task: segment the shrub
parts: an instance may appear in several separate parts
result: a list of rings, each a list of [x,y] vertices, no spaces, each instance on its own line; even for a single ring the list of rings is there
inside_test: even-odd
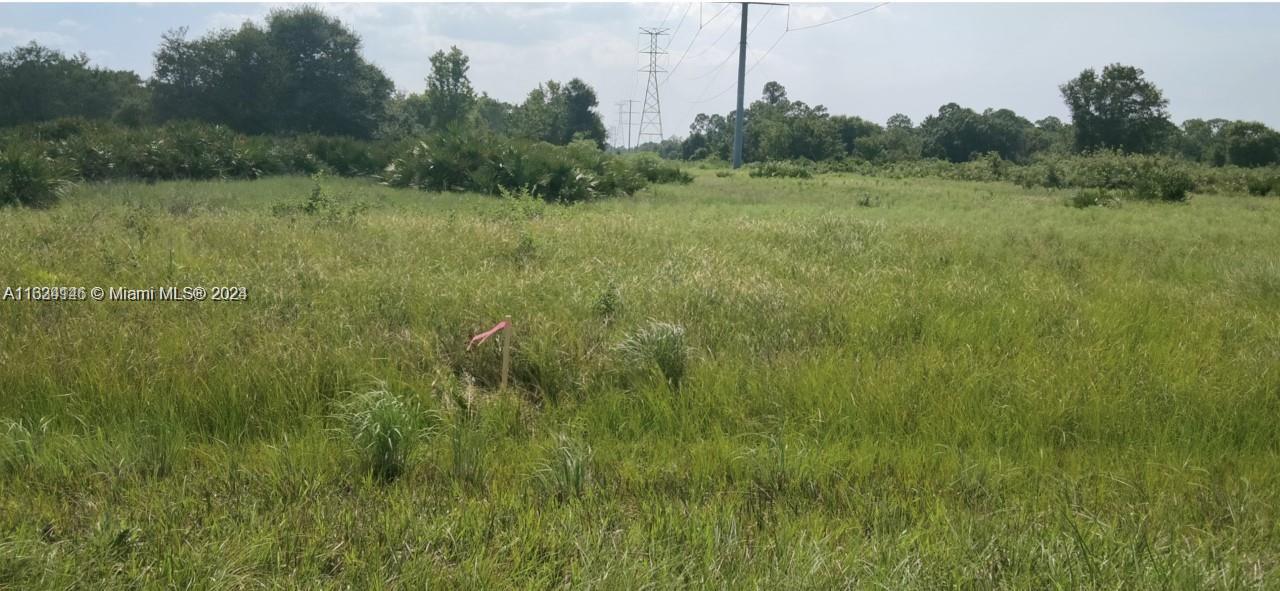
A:
[[[645,185],[645,179],[616,157],[602,152],[591,141],[578,141],[566,146],[557,146],[546,143],[504,139],[478,133],[438,135],[421,141],[393,160],[382,176],[383,182],[390,186],[419,188],[425,190],[468,190],[498,195],[505,191],[523,191],[546,201],[575,202],[632,193]]]
[[[1119,204],[1119,199],[1106,189],[1083,189],[1077,191],[1070,197],[1066,201],[1066,205],[1078,208],[1084,208],[1098,206],[1111,206]]]
[[[649,326],[628,335],[617,347],[627,365],[638,369],[656,365],[669,385],[678,391],[687,373],[688,359],[688,349],[685,343],[685,329],[680,325],[653,321]]]
[[[11,204],[37,208],[51,207],[60,199],[71,184],[70,180],[71,172],[66,166],[33,150],[15,146],[0,152],[0,206]]]
[[[361,455],[364,466],[381,481],[392,481],[404,472],[411,452],[425,433],[422,414],[416,406],[381,388],[355,395],[342,406],[340,416],[353,445]]]
[[[593,307],[597,315],[601,317],[606,323],[612,321],[619,312],[622,306],[621,294],[615,282],[610,280],[603,291],[597,297]]]
[[[1166,159],[1154,158],[1141,163],[1130,183],[1130,190],[1133,196],[1140,199],[1156,199],[1164,201],[1187,201],[1188,193],[1195,188],[1190,175],[1176,163]]]
[[[693,181],[693,177],[680,169],[677,165],[666,162],[654,154],[644,153],[630,159],[631,166],[636,173],[650,183],[673,183],[688,184]]]
[[[1275,195],[1280,196],[1280,175],[1272,175],[1250,174],[1246,180],[1246,187],[1249,194],[1259,196]]]
[[[749,176],[753,177],[774,178],[812,178],[812,173],[809,166],[797,162],[769,161],[771,162],[758,163],[751,166],[749,170]]]

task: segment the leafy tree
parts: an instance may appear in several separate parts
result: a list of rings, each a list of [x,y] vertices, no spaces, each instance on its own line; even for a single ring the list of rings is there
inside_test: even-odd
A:
[[[844,150],[845,155],[853,155],[856,149],[855,147],[857,140],[883,133],[883,129],[877,124],[855,116],[847,116],[840,115],[830,117]]]
[[[565,146],[575,139],[586,139],[595,142],[598,147],[603,147],[606,137],[604,125],[598,113],[594,110],[598,103],[594,90],[584,82],[576,78],[566,84],[550,81],[534,89],[522,104],[511,110],[511,132],[518,136]]]
[[[854,157],[873,163],[900,162],[920,159],[922,154],[924,141],[916,131],[910,127],[899,125],[887,128],[883,133],[856,139]]]
[[[886,129],[890,130],[897,129],[904,129],[909,130],[913,129],[913,122],[910,117],[904,114],[899,113],[892,116],[890,116],[886,122]]]
[[[93,119],[115,118],[122,123],[137,124],[146,115],[137,109],[146,102],[146,90],[134,72],[109,70],[90,66],[88,58],[83,54],[68,57],[60,52],[33,42],[0,54],[0,125],[11,125],[48,120],[60,117],[83,117]]]
[[[762,92],[763,96],[763,101],[768,105],[775,106],[789,102],[785,88],[776,81],[770,81],[765,84]]]
[[[1221,134],[1222,130],[1229,122],[1224,119],[1205,120],[1201,119],[1192,119],[1184,122],[1179,135],[1177,149],[1182,156],[1190,160],[1222,165],[1226,163],[1226,154],[1222,147],[1222,141]]]
[[[1104,68],[1100,77],[1094,69],[1086,69],[1076,78],[1062,85],[1060,90],[1071,113],[1075,136],[1075,147],[1079,152],[1107,148],[1136,153],[1151,153],[1160,149],[1172,126],[1166,109],[1168,102],[1157,87],[1143,77],[1144,72],[1140,68],[1112,63]]]
[[[938,114],[927,117],[919,127],[925,141],[925,155],[944,158],[953,162],[962,162],[970,160],[976,155],[995,152],[1006,160],[1023,161],[1029,157],[1029,136],[1034,127],[1030,122],[1007,109],[995,110],[989,109],[980,114],[952,102],[940,108]]]
[[[1064,155],[1073,149],[1074,133],[1072,126],[1063,122],[1058,117],[1048,116],[1035,122],[1035,128],[1029,132],[1029,147],[1028,151],[1032,154],[1041,153],[1050,153]]]
[[[1259,122],[1236,121],[1226,124],[1221,131],[1223,149],[1228,164],[1247,167],[1254,167],[1280,163],[1280,134]]]
[[[451,47],[450,52],[438,51],[430,58],[431,72],[427,79],[427,86],[423,102],[424,111],[421,118],[423,125],[432,130],[442,130],[450,126],[464,123],[473,112],[476,104],[476,96],[467,76],[469,68],[469,59],[456,47]]]
[[[603,148],[607,137],[605,127],[599,114],[595,111],[598,101],[594,90],[580,79],[574,78],[563,87],[564,117],[563,144],[576,139],[585,139],[594,141],[599,148]]]
[[[195,40],[187,40],[183,28],[166,34],[155,56],[156,70],[151,82],[154,109],[161,119],[198,119],[225,124],[244,132],[311,132],[369,138],[378,130],[393,90],[392,82],[376,67],[362,59],[359,37],[337,20],[310,6],[276,11],[268,16],[265,28],[246,22],[238,31],[220,30]]]
[[[285,130],[365,137],[372,135],[383,115],[386,102],[395,87],[381,70],[364,60],[360,53],[361,42],[358,36],[338,20],[311,6],[273,11],[267,18],[267,33],[284,66],[280,116]]]
[[[512,115],[515,108],[510,104],[490,97],[483,92],[476,102],[476,111],[479,122],[494,133],[505,134],[510,133]]]

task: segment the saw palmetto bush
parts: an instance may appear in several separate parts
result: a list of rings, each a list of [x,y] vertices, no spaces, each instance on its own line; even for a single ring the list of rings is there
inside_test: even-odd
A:
[[[57,203],[71,184],[72,171],[64,164],[46,156],[36,149],[26,146],[10,146],[0,151],[0,205],[18,205],[37,208],[50,207]]]

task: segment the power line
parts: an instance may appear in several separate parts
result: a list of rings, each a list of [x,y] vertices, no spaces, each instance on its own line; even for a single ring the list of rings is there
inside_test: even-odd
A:
[[[780,42],[789,31],[785,30],[775,39],[773,43],[760,58],[756,59],[750,67],[745,71],[748,74],[753,71],[769,54]],[[707,102],[718,98],[726,93],[736,87],[736,81],[735,84],[728,87],[710,98],[691,101],[696,104]]]
[[[672,68],[663,81],[664,84],[673,76],[675,72],[683,62],[689,51],[696,41],[703,27],[710,24],[726,10],[728,6],[726,3],[716,14],[711,20],[704,24],[701,24],[698,30],[691,39],[688,45],[676,63]]]
[[[711,77],[707,84],[698,96],[704,96],[714,83],[715,79],[713,75],[718,73],[738,52],[732,50],[726,54],[722,61],[718,63],[715,67],[704,74],[689,78],[690,81]],[[772,5],[750,30],[748,33],[748,41],[757,28],[762,24],[772,7]],[[704,100],[695,100],[694,103],[707,102]]]
[[[889,2],[883,2],[874,6],[855,13],[813,25],[785,29],[761,57],[754,61],[752,65],[746,70],[748,74],[754,70],[773,50],[789,32],[815,28],[856,17],[867,13],[889,4]],[[696,104],[708,102],[716,99],[722,96],[735,87],[731,86],[709,98],[690,101]]]
[[[724,37],[733,28],[731,20],[729,24],[716,39],[698,54],[694,55],[693,58],[697,59],[710,52]]]
[[[788,26],[788,31],[797,31],[815,28],[856,17],[875,10],[889,4],[889,2],[882,2],[874,6],[842,17],[836,18],[828,21],[812,25],[792,28]]]
[[[666,14],[663,18],[658,27],[659,28],[663,27],[670,16],[676,5],[675,1],[668,4],[668,10]]]
[[[694,4],[690,3],[687,7],[671,36],[667,44],[663,49],[668,49],[678,33],[686,19]]]

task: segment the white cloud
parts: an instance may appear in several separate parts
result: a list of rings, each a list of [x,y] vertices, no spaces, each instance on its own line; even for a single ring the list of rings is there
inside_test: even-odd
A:
[[[76,40],[64,34],[50,31],[38,31],[0,27],[0,45],[10,46],[25,45],[33,40],[42,45],[62,49],[68,49],[76,47]]]

